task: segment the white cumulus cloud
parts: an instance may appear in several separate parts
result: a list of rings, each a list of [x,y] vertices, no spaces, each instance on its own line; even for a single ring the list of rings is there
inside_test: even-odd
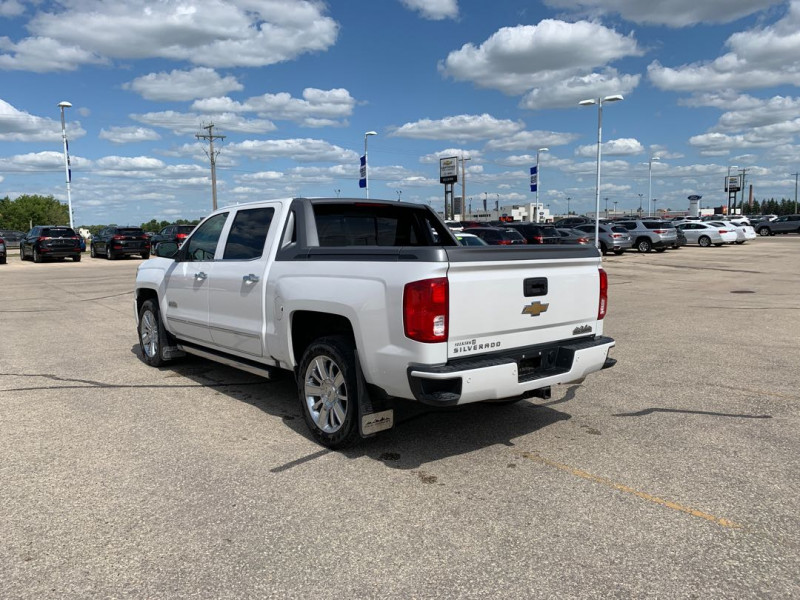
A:
[[[472,141],[476,140],[496,138],[513,134],[525,127],[521,121],[501,120],[497,119],[487,114],[480,115],[460,115],[448,117],[438,120],[425,119],[412,123],[407,123],[393,130],[391,136],[421,139]]]
[[[147,74],[123,85],[123,89],[134,91],[146,99],[157,101],[182,101],[219,96],[234,91],[242,90],[243,86],[232,76],[221,77],[215,70],[205,67],[198,67],[187,71],[183,70],[174,70],[168,73],[164,72]]]
[[[408,8],[417,11],[426,19],[433,20],[454,19],[458,17],[458,5],[457,0],[401,0],[402,4]]]

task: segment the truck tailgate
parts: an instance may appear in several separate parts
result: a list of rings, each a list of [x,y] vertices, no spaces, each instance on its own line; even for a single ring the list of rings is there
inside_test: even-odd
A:
[[[492,253],[491,260],[470,260],[451,261],[448,272],[449,288],[449,326],[448,359],[501,351],[602,333],[602,323],[597,320],[599,296],[599,269],[601,262],[597,253],[562,251],[556,246],[551,252],[538,249],[522,254],[506,248],[499,248],[500,253]],[[538,253],[541,258],[518,258]],[[509,260],[503,260],[502,252],[509,252]]]

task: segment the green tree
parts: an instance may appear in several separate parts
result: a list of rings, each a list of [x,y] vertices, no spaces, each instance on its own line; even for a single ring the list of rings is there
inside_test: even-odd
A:
[[[31,224],[36,225],[69,225],[69,214],[67,205],[61,203],[52,196],[32,195],[22,195],[11,201],[7,196],[0,200],[0,228],[26,231],[30,229]]]

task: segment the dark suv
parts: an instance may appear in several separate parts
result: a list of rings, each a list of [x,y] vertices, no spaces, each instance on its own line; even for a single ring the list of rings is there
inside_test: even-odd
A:
[[[180,246],[183,242],[194,229],[196,225],[182,225],[174,224],[163,228],[160,232],[150,237],[150,242],[153,247],[160,242],[175,242]]]
[[[484,240],[487,244],[494,245],[512,245],[525,244],[526,242],[524,237],[514,229],[487,226],[485,227],[475,227],[465,228],[462,233],[469,233],[477,236]]]
[[[142,229],[137,227],[114,227],[105,227],[91,239],[90,254],[93,259],[101,255],[110,260],[123,256],[136,254],[147,260],[150,254],[151,242]]]
[[[526,222],[512,222],[506,224],[506,227],[511,228],[519,232],[525,239],[528,244],[560,244],[562,241],[561,236],[555,227],[549,224],[541,224]]]
[[[30,257],[35,263],[40,263],[46,258],[55,258],[62,259],[70,256],[76,263],[81,260],[80,238],[72,228],[65,226],[35,226],[19,241],[20,257],[23,261]]]

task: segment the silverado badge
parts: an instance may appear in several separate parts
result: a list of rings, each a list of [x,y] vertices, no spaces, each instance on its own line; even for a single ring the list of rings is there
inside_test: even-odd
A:
[[[542,313],[547,311],[549,304],[544,304],[539,301],[536,301],[524,307],[521,314],[528,314],[533,317],[538,316]]]
[[[582,326],[577,327],[572,331],[573,335],[578,335],[582,334],[591,333],[593,328],[589,325],[584,325]]]

